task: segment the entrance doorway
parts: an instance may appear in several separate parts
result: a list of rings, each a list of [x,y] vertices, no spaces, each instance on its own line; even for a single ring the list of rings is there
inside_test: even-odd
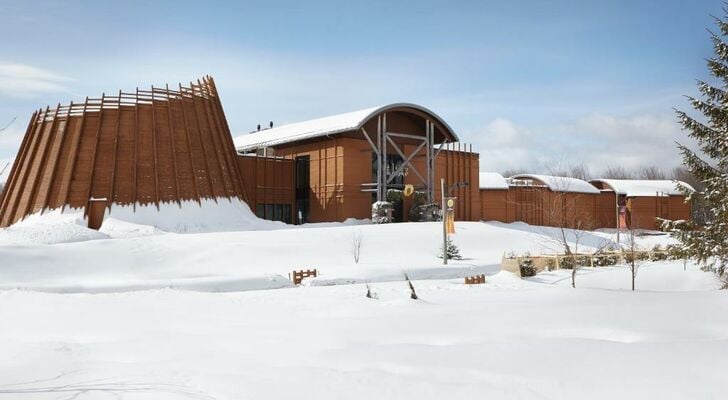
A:
[[[310,206],[310,198],[309,194],[310,190],[310,156],[300,156],[295,158],[295,175],[296,179],[295,194],[295,218],[296,224],[303,224],[309,222]]]

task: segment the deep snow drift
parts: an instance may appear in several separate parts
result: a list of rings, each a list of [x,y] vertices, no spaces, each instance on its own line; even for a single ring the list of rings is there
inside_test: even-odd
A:
[[[361,225],[361,221],[293,227],[263,222],[257,227],[264,230],[180,234],[113,218],[99,232],[87,230],[78,216],[57,214],[57,218],[30,219],[0,233],[0,399],[239,399],[244,398],[399,399],[488,398],[510,399],[645,399],[722,398],[728,361],[728,327],[727,298],[715,276],[677,262],[644,263],[639,271],[636,293],[629,290],[629,271],[625,266],[580,269],[575,290],[570,287],[570,271],[554,271],[523,280],[498,269],[503,253],[552,253],[558,250],[555,229],[516,224],[459,222],[454,240],[465,259],[443,266],[438,258],[441,227],[438,223]],[[322,275],[294,289],[285,275],[291,270],[317,267]],[[612,232],[589,232],[582,237],[581,251],[615,242]],[[466,286],[459,277],[476,273],[488,274],[486,285]],[[640,237],[642,248],[671,243],[669,236]],[[353,235],[362,237],[361,260],[355,264],[351,250]],[[410,300],[403,273],[412,277],[420,300]],[[365,298],[366,287],[359,282],[368,282],[377,299]]]
[[[728,367],[728,319],[728,299],[712,275],[690,266],[683,272],[681,263],[646,264],[640,272],[637,292],[619,290],[630,282],[626,267],[590,270],[579,278],[586,288],[570,289],[567,270],[523,281],[506,272],[489,277],[486,285],[466,286],[459,280],[413,281],[421,300],[412,301],[404,282],[373,283],[371,287],[379,299],[366,299],[363,284],[232,293],[209,293],[173,290],[158,290],[113,294],[58,294],[0,290],[0,398],[17,399],[279,399],[302,398],[331,399],[475,399],[719,399],[725,395],[725,372]]]
[[[501,259],[506,252],[539,254],[559,251],[556,229],[513,223],[458,222],[454,240],[464,258],[444,267],[440,259],[441,227],[440,223],[413,223],[378,225],[361,225],[354,220],[347,223],[310,224],[299,227],[259,220],[254,217],[250,225],[260,230],[180,234],[165,232],[158,228],[114,219],[113,213],[98,232],[81,227],[77,215],[57,215],[57,226],[41,225],[38,220],[48,224],[48,219],[30,219],[0,232],[0,289],[16,288],[56,292],[116,292],[170,287],[209,291],[234,291],[285,287],[290,285],[287,276],[292,270],[317,268],[321,276],[308,283],[312,285],[400,280],[407,274],[415,279],[444,279],[481,273],[492,274],[499,271]],[[614,241],[614,235],[608,232],[589,232],[582,237],[581,249],[588,250]],[[354,235],[362,237],[360,262],[356,264],[351,250]],[[639,239],[646,249],[654,243],[667,243],[671,240],[665,235]],[[55,245],[40,244],[54,242],[47,239],[48,232],[56,232]]]

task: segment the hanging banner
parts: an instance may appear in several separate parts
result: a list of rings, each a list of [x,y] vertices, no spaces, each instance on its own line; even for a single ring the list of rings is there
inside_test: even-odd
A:
[[[455,234],[455,232],[454,213],[448,212],[447,215],[447,225],[446,223],[447,230],[448,235]]]
[[[447,208],[446,211],[446,228],[448,234],[455,234],[455,212],[454,210],[456,197],[451,197],[451,198],[447,198],[446,203]]]

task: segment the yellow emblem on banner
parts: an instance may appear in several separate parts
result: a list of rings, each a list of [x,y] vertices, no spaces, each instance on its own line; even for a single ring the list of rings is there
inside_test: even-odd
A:
[[[448,235],[449,234],[455,234],[454,214],[455,213],[449,212],[447,215],[446,227]]]
[[[414,192],[414,186],[411,184],[406,184],[404,188],[404,195],[407,197],[411,196]]]

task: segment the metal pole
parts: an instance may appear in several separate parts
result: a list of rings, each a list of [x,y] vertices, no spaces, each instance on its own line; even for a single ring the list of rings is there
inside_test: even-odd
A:
[[[443,264],[447,266],[447,234],[446,207],[445,184],[445,179],[441,177],[441,188],[442,206],[441,210],[442,214],[443,243]]]
[[[381,116],[379,116],[377,122],[377,186],[376,184],[377,191],[377,202],[383,201],[382,190],[382,146],[381,148],[382,140],[382,127]]]
[[[616,218],[617,238],[617,242],[619,245],[620,241],[620,228],[621,230],[620,223],[620,211],[618,194],[617,194],[616,190],[614,191],[615,195],[615,210]]]

